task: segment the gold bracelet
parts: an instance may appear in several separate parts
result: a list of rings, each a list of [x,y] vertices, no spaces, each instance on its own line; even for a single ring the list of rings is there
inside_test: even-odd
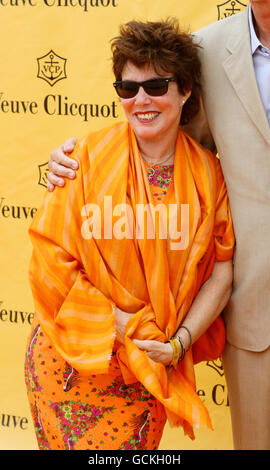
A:
[[[169,340],[169,341],[172,346],[173,350],[173,357],[171,363],[171,365],[176,365],[178,362],[180,354],[180,345],[179,341],[175,338],[173,338]]]
[[[177,338],[181,346],[181,357],[179,353],[178,362],[180,362],[184,359],[186,351],[182,341],[180,337],[178,335]]]

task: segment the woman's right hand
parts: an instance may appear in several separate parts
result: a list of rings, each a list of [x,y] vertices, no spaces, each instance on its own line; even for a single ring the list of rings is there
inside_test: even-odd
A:
[[[48,163],[49,169],[47,187],[52,192],[55,186],[64,186],[65,182],[64,178],[74,179],[76,175],[76,170],[78,169],[79,165],[77,161],[73,159],[68,157],[67,154],[71,153],[73,150],[77,141],[77,138],[69,138],[66,142],[56,149],[51,152],[49,164]]]

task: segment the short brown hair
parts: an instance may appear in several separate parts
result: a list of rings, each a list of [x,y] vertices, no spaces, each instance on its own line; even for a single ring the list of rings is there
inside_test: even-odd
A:
[[[177,79],[178,86],[180,93],[184,94],[191,89],[191,95],[184,106],[181,118],[181,125],[187,124],[197,113],[200,105],[201,85],[201,66],[198,54],[199,45],[194,42],[190,34],[181,31],[177,19],[171,18],[164,21],[156,22],[146,22],[132,21],[120,26],[120,35],[112,39],[112,52],[113,70],[116,80],[120,80],[124,66],[129,61],[135,65],[141,67],[147,64],[151,65],[157,73],[164,72],[172,73]]]

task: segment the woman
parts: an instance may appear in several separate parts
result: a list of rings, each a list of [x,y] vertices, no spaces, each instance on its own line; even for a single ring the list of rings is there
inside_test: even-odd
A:
[[[76,179],[48,194],[30,229],[30,235],[34,247],[30,270],[30,280],[36,308],[36,319],[27,349],[25,370],[29,399],[40,449],[157,449],[166,420],[173,426],[182,426],[185,432],[194,439],[193,426],[211,426],[208,412],[196,393],[194,363],[219,357],[223,350],[225,337],[223,321],[219,315],[226,304],[231,293],[234,238],[226,188],[218,160],[201,146],[179,130],[179,123],[187,123],[198,111],[200,95],[200,66],[196,47],[189,36],[180,32],[176,21],[145,23],[133,21],[120,28],[120,35],[112,41],[115,86],[128,120],[90,134],[76,145],[72,158],[79,160],[79,169]]]

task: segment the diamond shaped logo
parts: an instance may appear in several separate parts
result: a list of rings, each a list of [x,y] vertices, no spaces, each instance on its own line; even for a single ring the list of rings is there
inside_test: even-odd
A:
[[[220,20],[238,13],[245,9],[248,5],[243,3],[237,0],[229,0],[224,3],[219,5],[217,5],[218,11],[218,20]]]
[[[49,171],[48,162],[45,163],[40,165],[38,165],[39,171],[39,179],[38,184],[42,185],[43,186],[47,189],[47,184],[48,178],[47,178]]]
[[[206,365],[212,368],[222,377],[224,375],[224,371],[223,367],[222,360],[221,358],[216,359],[218,360],[209,361],[205,364],[208,364]]]
[[[52,86],[53,86],[60,80],[67,78],[66,71],[66,65],[67,59],[64,58],[55,53],[52,49],[47,54],[41,57],[37,58],[38,66],[38,72],[37,77],[43,79]]]

